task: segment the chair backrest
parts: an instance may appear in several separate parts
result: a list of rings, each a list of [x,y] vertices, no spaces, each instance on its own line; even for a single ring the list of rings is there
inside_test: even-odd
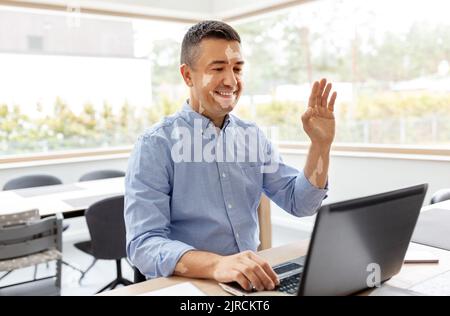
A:
[[[32,210],[27,210],[23,211],[0,215],[0,227],[12,226],[13,225],[25,224],[29,222],[36,221],[40,219],[39,213],[38,209],[30,209]]]
[[[110,197],[95,203],[87,209],[85,215],[91,238],[92,252],[93,256],[98,259],[112,259],[116,260],[126,257],[126,237],[124,217],[124,195],[114,197]]]
[[[118,170],[98,170],[96,171],[91,172],[84,174],[81,178],[80,176],[79,182],[97,180],[111,178],[119,177],[123,177],[125,176],[125,172]]]
[[[33,215],[37,210],[28,211],[28,215],[23,213],[16,217],[10,214],[11,217],[5,220],[0,223],[0,260],[4,260],[29,255],[51,249],[62,251],[62,215],[59,213],[54,216],[42,219],[38,219]],[[23,218],[31,214],[30,220],[24,222]],[[15,222],[11,221],[13,218],[18,220]]]
[[[446,189],[443,189],[439,190],[435,193],[433,195],[431,199],[430,204],[434,204],[440,202],[448,200],[450,200],[450,188]]]
[[[62,184],[62,181],[54,176],[41,174],[31,175],[23,176],[10,180],[4,185],[3,190],[13,190],[27,188],[43,186],[54,185]]]

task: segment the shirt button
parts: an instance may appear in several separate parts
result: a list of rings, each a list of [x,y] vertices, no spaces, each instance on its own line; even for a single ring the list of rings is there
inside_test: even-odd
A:
[[[236,233],[236,238],[239,239],[239,235],[240,234]]]
[[[226,176],[226,174],[224,173],[222,173],[222,177],[225,178]]]
[[[232,205],[230,204],[228,204],[228,208],[231,209],[232,207]]]

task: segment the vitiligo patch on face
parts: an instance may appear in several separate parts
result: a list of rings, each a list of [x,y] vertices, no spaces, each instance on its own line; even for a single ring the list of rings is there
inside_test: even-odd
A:
[[[230,60],[234,59],[241,59],[241,55],[239,51],[236,51],[232,49],[230,45],[228,45],[226,51],[225,49],[225,53],[229,62]]]
[[[205,110],[205,108],[204,108],[201,100],[199,100],[199,113],[202,114],[203,114],[203,113]]]
[[[203,87],[204,88],[208,85],[213,77],[213,75],[211,74],[204,74],[202,79]]]

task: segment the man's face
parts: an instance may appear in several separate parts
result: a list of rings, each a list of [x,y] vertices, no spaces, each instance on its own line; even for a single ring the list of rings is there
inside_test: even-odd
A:
[[[224,116],[233,110],[242,92],[242,75],[243,61],[239,42],[235,41],[228,41],[220,39],[206,39],[201,41],[198,55],[198,59],[194,61],[193,67],[187,67],[189,72],[191,87],[191,105],[198,110],[198,112],[207,116],[218,117]]]

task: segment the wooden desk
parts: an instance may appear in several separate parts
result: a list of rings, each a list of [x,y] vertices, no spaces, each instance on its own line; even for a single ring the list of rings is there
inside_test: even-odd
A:
[[[400,272],[384,284],[406,289],[440,274],[450,270],[450,251],[443,250],[436,248],[410,243],[410,249],[420,251],[426,250],[438,256],[440,260],[438,264],[404,264]],[[229,294],[223,290],[215,281],[192,279],[175,276],[174,277],[154,279],[103,293],[100,295],[115,295],[119,296],[132,295],[138,295],[147,292],[163,288],[183,282],[191,282],[207,295],[221,296]],[[274,265],[306,254],[308,246],[308,241],[304,240],[291,244],[260,251],[259,255],[264,258],[272,265]],[[368,295],[371,291],[369,290],[361,294]],[[276,293],[269,292],[268,295]]]
[[[387,282],[385,284],[400,288],[406,289],[436,276],[442,273],[450,270],[450,251],[413,243],[410,243],[409,250],[430,252],[439,258],[439,263],[419,264],[404,264],[400,272]],[[175,276],[175,277],[153,279],[140,283],[102,293],[102,295],[138,295],[146,292],[163,288],[182,282],[191,282],[207,295],[230,295],[222,289],[215,281],[209,280],[199,280]],[[272,265],[273,265],[305,255],[307,251],[309,240],[304,240],[295,243],[279,247],[264,250],[259,252],[259,255],[264,258]],[[450,209],[450,201],[446,201],[432,206],[426,206],[422,210],[423,212],[436,207]],[[361,294],[368,295],[371,291],[369,290]]]
[[[21,211],[34,208],[39,209],[39,213],[43,217],[59,213],[64,213],[64,218],[83,215],[82,211],[86,210],[91,204],[108,197],[119,195],[124,193],[124,177],[107,179],[49,186],[30,188],[17,190],[5,191],[0,192],[0,215]]]
[[[202,291],[208,295],[230,295],[222,289],[216,282],[211,280],[202,280],[185,278],[183,277],[174,276],[167,278],[161,278],[150,280],[140,283],[102,293],[99,295],[138,295],[150,291],[162,288],[179,283],[186,282],[190,282],[197,286]],[[308,240],[300,241],[300,242],[280,247],[277,247],[260,251],[259,255],[264,258],[272,265],[278,264],[296,257],[306,254],[308,245]]]

